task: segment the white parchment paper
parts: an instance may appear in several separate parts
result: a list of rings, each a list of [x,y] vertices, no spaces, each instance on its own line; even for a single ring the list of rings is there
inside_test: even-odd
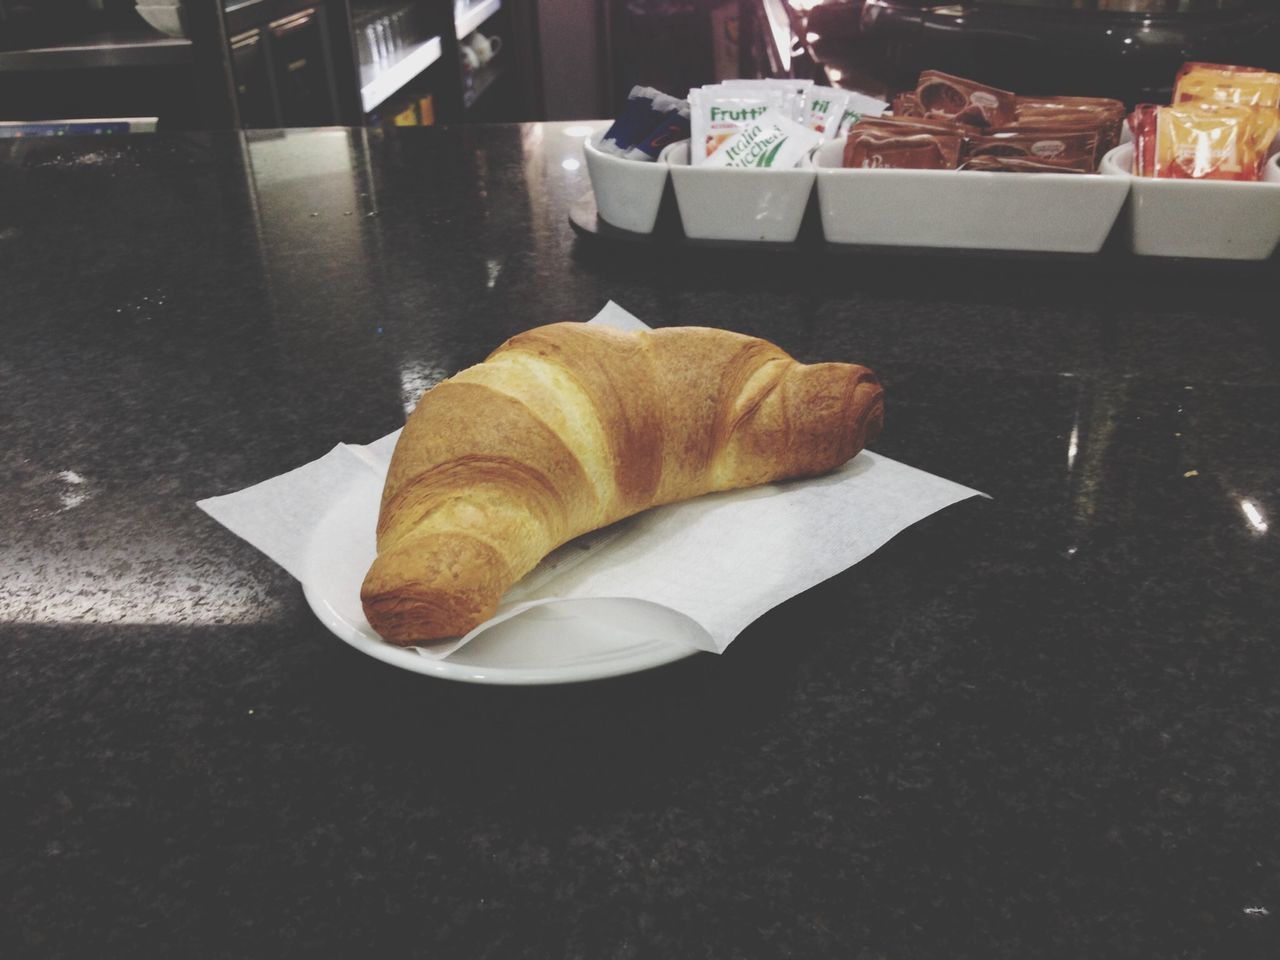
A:
[[[535,607],[563,601],[602,598],[635,598],[673,610],[691,621],[687,639],[700,648],[722,653],[744,628],[771,608],[859,562],[911,524],[979,492],[865,450],[839,470],[823,477],[710,495],[648,511],[560,547],[508,593],[498,614],[463,638],[416,649],[424,656],[443,659],[491,627]],[[357,618],[360,577],[373,558],[378,498],[399,431],[367,445],[340,444],[320,459],[235,493],[199,501],[197,506],[305,583],[313,583],[328,553],[352,569],[347,606]],[[648,329],[644,323],[611,302],[591,322],[623,329]],[[342,524],[327,523],[323,536],[315,536],[322,522],[336,511],[346,511]],[[564,615],[573,616],[574,604],[564,603]]]

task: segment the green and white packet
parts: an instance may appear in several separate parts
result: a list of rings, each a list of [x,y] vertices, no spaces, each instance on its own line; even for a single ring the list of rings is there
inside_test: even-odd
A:
[[[771,108],[789,113],[793,108],[794,95],[779,87],[713,85],[690,90],[689,97],[691,121],[690,165],[699,165],[726,140],[744,125],[755,120]]]
[[[863,116],[870,116],[875,117],[883,115],[890,107],[890,103],[853,91],[846,91],[846,98],[841,116],[833,131],[829,133],[828,138],[833,139],[847,134],[848,130]]]
[[[732,168],[763,168],[786,169],[794,168],[823,139],[821,134],[771,108],[747,124],[726,140],[704,161],[704,166]]]
[[[809,92],[806,104],[807,112],[806,125],[823,135],[824,139],[833,139],[845,112],[849,94],[842,89],[826,87],[813,87]]]
[[[785,108],[789,117],[797,122],[805,122],[807,109],[806,105],[812,91],[818,90],[811,79],[783,78],[743,78],[739,79],[727,79],[715,86],[723,90],[749,91],[758,94],[762,91],[769,90],[781,91],[785,98]]]

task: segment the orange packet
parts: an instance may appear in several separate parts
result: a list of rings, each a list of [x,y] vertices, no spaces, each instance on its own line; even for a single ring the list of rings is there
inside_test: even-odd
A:
[[[1174,104],[1203,100],[1280,109],[1280,73],[1272,73],[1260,68],[1192,62],[1184,64],[1176,76],[1173,98]]]

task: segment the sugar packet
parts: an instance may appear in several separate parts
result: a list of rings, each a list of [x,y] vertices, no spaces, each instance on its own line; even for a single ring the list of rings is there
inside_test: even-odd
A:
[[[633,88],[623,109],[601,139],[598,147],[602,152],[625,157],[674,114],[678,114],[682,107],[687,110],[687,103],[653,88],[638,85]],[[656,152],[649,156],[643,149],[647,159],[656,158]]]
[[[704,165],[711,167],[744,168],[767,168],[786,169],[795,167],[823,139],[820,133],[790,119],[774,109],[768,109],[728,138],[707,158]]]

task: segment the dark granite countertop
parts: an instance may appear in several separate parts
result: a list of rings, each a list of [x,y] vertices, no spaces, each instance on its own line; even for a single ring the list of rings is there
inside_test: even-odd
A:
[[[572,234],[565,211],[586,185],[573,129],[543,124],[388,133],[336,130],[0,143],[0,891],[0,955],[14,956],[737,958],[1274,957],[1280,944],[1280,553],[1280,391],[1275,268],[911,256],[781,256],[610,247]],[[731,649],[618,680],[526,690],[452,684],[394,670],[340,643],[311,615],[296,581],[196,509],[196,499],[233,490],[398,426],[418,390],[531,324],[589,317],[611,298],[653,324],[718,324],[772,339],[801,358],[865,361],[887,384],[887,428],[877,451],[990,493],[912,527],[869,560],[759,619]]]

